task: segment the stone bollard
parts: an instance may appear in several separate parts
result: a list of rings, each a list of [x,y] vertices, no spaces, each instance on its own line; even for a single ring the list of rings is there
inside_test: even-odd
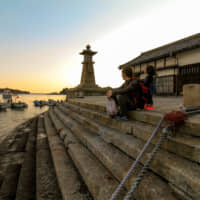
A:
[[[183,105],[187,107],[188,106],[195,106],[200,105],[200,84],[187,84],[183,86]]]

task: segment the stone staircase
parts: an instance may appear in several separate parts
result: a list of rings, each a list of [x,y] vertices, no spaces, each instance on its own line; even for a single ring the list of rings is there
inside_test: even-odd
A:
[[[34,182],[33,175],[35,171],[33,155],[35,151],[33,150],[33,146],[34,141],[32,138],[35,133],[36,119],[32,119],[25,123],[21,125],[14,130],[5,140],[1,142],[0,147],[0,177],[2,177],[2,183],[0,189],[0,200],[7,200],[16,199],[16,194],[18,195],[22,194],[26,196],[27,194],[29,197],[33,196],[34,186]],[[24,185],[28,184],[26,188],[28,190],[24,190]],[[29,199],[35,199],[33,198],[26,198]]]
[[[7,199],[26,200],[33,199],[46,200],[50,199],[77,200],[108,200],[125,175],[154,129],[155,125],[161,117],[159,113],[144,111],[134,111],[129,114],[132,120],[125,122],[121,122],[110,118],[106,115],[104,106],[70,100],[70,102],[60,104],[26,124],[26,127],[23,126],[18,133],[4,144],[5,148],[2,154],[3,161],[0,159],[0,199]],[[151,164],[148,172],[137,189],[133,199],[138,200],[200,200],[200,123],[195,119],[191,118],[185,124],[175,135],[169,137],[164,143]],[[136,178],[140,170],[148,158],[152,149],[159,138],[160,130],[157,137],[155,138],[133,173],[126,183],[117,199],[122,200],[124,196]],[[13,160],[12,153],[7,152],[17,152]],[[9,154],[9,159],[3,156]],[[5,176],[8,172],[9,176]]]

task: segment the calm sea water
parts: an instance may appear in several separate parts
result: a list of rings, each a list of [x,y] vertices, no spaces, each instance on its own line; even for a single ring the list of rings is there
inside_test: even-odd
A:
[[[50,99],[57,100],[65,100],[65,95],[18,95],[17,101],[19,101],[19,100],[27,103],[29,107],[23,110],[13,110],[9,108],[8,108],[6,112],[1,112],[0,110],[0,138],[4,138],[4,136],[5,136],[17,126],[22,123],[31,118],[43,112],[48,110],[48,106],[45,106],[41,108],[39,107],[35,107],[33,103],[34,100],[46,100]],[[2,95],[0,95],[0,101],[3,102]],[[15,97],[13,97],[13,101],[15,101]]]

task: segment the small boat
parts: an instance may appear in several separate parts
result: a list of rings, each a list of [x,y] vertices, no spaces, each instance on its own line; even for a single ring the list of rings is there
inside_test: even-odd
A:
[[[7,104],[5,103],[0,103],[0,111],[6,111],[7,107]]]
[[[27,106],[29,105],[23,102],[18,102],[16,103],[12,103],[11,106],[12,109],[21,109],[29,107]]]
[[[9,90],[4,90],[2,94],[2,97],[5,99],[11,99],[12,97],[11,91]]]
[[[48,99],[48,105],[51,106],[55,106],[57,103],[58,102],[52,99]]]
[[[47,101],[39,100],[41,101],[36,100],[33,102],[36,107],[42,107],[49,104],[48,103]]]
[[[34,101],[33,102],[35,106],[40,106],[39,102],[40,101],[36,100]]]

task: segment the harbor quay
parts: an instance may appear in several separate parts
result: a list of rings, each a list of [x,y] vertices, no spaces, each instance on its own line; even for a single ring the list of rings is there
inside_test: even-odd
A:
[[[83,98],[72,98],[51,108],[47,111],[27,121],[19,126],[0,142],[0,199],[8,198],[23,199],[68,199],[72,200],[77,199],[109,199],[142,149],[145,143],[151,135],[154,130],[156,125],[164,114],[172,110],[180,110],[182,103],[182,97],[154,97],[155,110],[138,110],[129,112],[130,120],[123,122],[111,118],[105,113],[106,100],[106,96],[90,96]],[[199,149],[200,135],[200,114],[189,117],[185,122],[175,133],[166,139],[154,158],[146,174],[134,194],[134,199],[153,199],[158,200],[162,199],[171,200],[189,199],[198,200],[200,197],[200,169],[199,165],[200,161],[200,153]],[[118,199],[122,199],[130,188],[149,156],[152,149],[156,144],[161,134],[165,123],[162,126],[148,148],[147,153],[143,156],[135,170],[131,175],[118,195]]]

